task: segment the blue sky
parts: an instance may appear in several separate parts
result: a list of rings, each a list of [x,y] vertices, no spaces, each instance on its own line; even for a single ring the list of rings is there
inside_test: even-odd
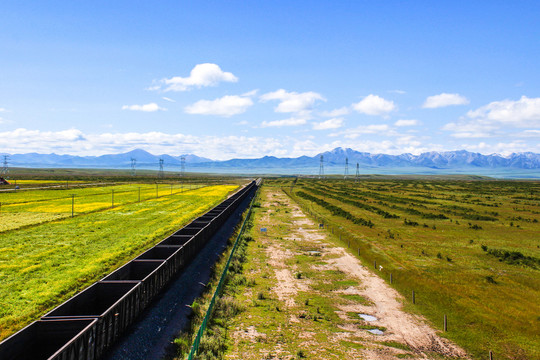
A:
[[[191,153],[215,159],[311,155],[340,146],[373,153],[401,154],[464,149],[482,153],[540,152],[540,1],[371,1],[274,1],[268,2],[226,1],[120,1],[64,2],[56,1],[25,3],[11,1],[2,3],[0,14],[0,152],[15,153],[31,152],[88,155],[125,152],[139,147],[155,154],[177,155]]]

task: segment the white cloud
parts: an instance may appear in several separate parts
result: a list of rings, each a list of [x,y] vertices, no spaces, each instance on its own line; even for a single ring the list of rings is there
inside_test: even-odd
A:
[[[134,133],[117,133],[85,134],[79,130],[73,129],[55,132],[51,131],[28,130],[23,128],[0,133],[0,148],[4,152],[13,154],[35,152],[79,155],[84,156],[109,154],[126,152],[138,148],[148,151],[154,154],[165,154],[178,155],[188,153],[193,153],[198,155],[221,160],[236,157],[245,157],[252,158],[267,155],[285,155],[289,152],[284,148],[293,140],[271,138],[236,136],[198,136],[179,134],[168,134],[160,132]]]
[[[230,136],[199,136],[179,134],[170,134],[159,132],[133,133],[115,133],[87,134],[74,128],[58,132],[21,129],[10,131],[0,132],[0,147],[3,152],[12,154],[33,152],[81,155],[82,156],[120,153],[139,148],[155,154],[165,154],[176,155],[191,153],[218,160],[234,158],[258,158],[266,155],[283,157],[288,156],[312,155],[338,147],[349,148],[364,152],[394,154],[410,153],[417,154],[428,151],[438,151],[447,150],[441,144],[421,143],[417,138],[409,136],[400,136],[395,139],[379,141],[371,139],[346,139],[323,143],[310,136],[299,138],[295,136],[266,137]],[[529,151],[540,152],[540,143],[536,142],[531,146],[522,140],[492,144],[465,144],[460,148],[485,153],[504,153]],[[318,171],[318,163],[314,163],[314,171]]]
[[[140,111],[145,112],[165,111],[167,109],[159,107],[156,103],[148,103],[150,104],[140,105],[126,105],[122,106],[122,110]]]
[[[519,128],[527,128],[532,131],[537,130],[530,128],[540,127],[540,98],[530,98],[523,96],[518,101],[508,100],[496,101],[489,104],[468,112],[467,117],[462,118],[457,122],[452,122],[443,126],[442,130],[453,132],[452,136],[458,138],[475,138],[499,136],[509,136],[512,129]]]
[[[189,77],[183,77],[177,76],[167,79],[163,79],[159,81],[153,86],[149,88],[149,90],[176,91],[187,91],[194,87],[199,88],[203,87],[216,86],[221,82],[237,82],[238,78],[230,72],[224,72],[217,64],[209,63],[203,63],[195,66],[191,71]]]
[[[396,107],[393,101],[387,100],[380,97],[376,95],[370,94],[360,101],[360,102],[352,104],[353,109],[360,113],[363,113],[369,115],[386,115],[396,109]]]
[[[307,120],[304,118],[296,118],[292,117],[287,119],[272,121],[266,122],[268,121],[264,121],[261,125],[261,127],[277,127],[296,126],[303,125],[307,123]]]
[[[397,90],[397,89],[395,90],[391,90],[387,91],[390,93],[394,93],[402,95],[402,94],[406,94],[406,91],[401,90]]]
[[[267,93],[260,96],[260,101],[265,102],[272,100],[279,100],[280,102],[275,109],[276,112],[287,113],[304,113],[310,111],[317,100],[326,101],[326,99],[321,95],[315,92],[306,92],[302,93],[292,92],[288,92],[282,88],[276,91]]]
[[[523,137],[540,137],[540,130],[526,130],[518,134],[516,134],[516,136]]]
[[[462,122],[456,123],[448,123],[443,126],[441,130],[450,131],[454,133],[450,136],[457,138],[476,138],[489,137],[493,136],[493,132],[498,128],[492,125],[484,123],[466,122]]]
[[[176,101],[170,98],[166,97],[162,97],[162,99],[167,101],[169,102],[176,103]]]
[[[540,98],[529,98],[523,95],[519,100],[515,101],[509,100],[496,101],[475,110],[470,111],[466,114],[472,120],[517,127],[540,127]]]
[[[223,97],[212,100],[201,100],[191,105],[185,106],[184,111],[189,114],[216,115],[227,117],[243,113],[251,106],[253,105],[253,101],[248,97],[233,95],[228,95]]]
[[[338,117],[342,116],[347,115],[351,112],[350,111],[349,107],[343,107],[341,108],[336,109],[329,111],[324,111],[320,113],[321,116],[326,117]]]
[[[437,108],[458,105],[464,105],[469,104],[469,100],[465,97],[461,95],[457,94],[441,93],[442,94],[427,97],[422,107],[425,108]]]
[[[344,119],[342,118],[333,118],[322,122],[314,123],[313,125],[313,129],[316,130],[321,130],[336,129],[342,127],[344,123]]]
[[[251,97],[255,96],[258,92],[259,90],[257,89],[253,89],[255,90],[252,90],[248,92],[242,94],[241,96]]]
[[[513,153],[526,152],[531,151],[536,153],[540,152],[540,144],[538,143],[532,146],[521,140],[518,140],[510,142],[500,142],[492,144],[484,142],[481,142],[477,144],[462,144],[460,148],[473,152],[479,152],[485,154],[492,154],[496,153],[505,156],[507,156]]]
[[[0,108],[0,112],[4,112],[7,110],[4,108]]]
[[[363,135],[370,134],[385,136],[396,136],[398,135],[393,128],[386,124],[372,124],[370,125],[364,125],[349,129],[344,130],[330,134],[331,137],[343,136],[348,139],[354,139],[358,138]]]
[[[401,119],[394,123],[395,126],[399,127],[412,126],[419,125],[419,121],[414,119],[409,120]]]

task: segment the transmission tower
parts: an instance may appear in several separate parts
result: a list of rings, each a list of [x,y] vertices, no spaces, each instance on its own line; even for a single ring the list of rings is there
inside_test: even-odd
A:
[[[163,178],[164,177],[163,166],[164,161],[161,157],[159,160],[159,171],[158,176],[159,178]]]
[[[135,158],[131,158],[131,176],[135,176],[136,174],[136,160]]]
[[[321,155],[320,158],[320,164],[319,175],[319,179],[323,178],[324,176],[324,168],[323,155]]]
[[[346,179],[349,174],[348,165],[348,157],[347,157],[345,162],[345,166],[344,179]]]
[[[355,181],[359,181],[359,163],[357,163],[356,166],[356,170]]]
[[[8,175],[9,171],[8,163],[9,157],[9,155],[3,155],[4,161],[3,159],[3,163],[2,174],[4,175]]]
[[[181,156],[181,176],[183,177],[185,174],[185,157],[183,156]]]

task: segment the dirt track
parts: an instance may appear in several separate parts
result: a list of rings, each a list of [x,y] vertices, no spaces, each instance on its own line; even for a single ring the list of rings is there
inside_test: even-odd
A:
[[[333,296],[337,299],[343,294],[360,296],[368,300],[366,303],[353,302],[336,304],[334,311],[343,322],[334,324],[334,330],[328,333],[327,341],[338,347],[347,341],[358,344],[358,348],[344,350],[348,358],[361,359],[394,359],[405,356],[416,359],[468,358],[464,350],[440,336],[423,318],[405,312],[402,307],[403,297],[374,273],[362,265],[359,260],[341,247],[336,246],[327,239],[327,232],[318,228],[315,223],[302,212],[299,206],[278,189],[268,189],[268,195],[262,205],[267,211],[260,219],[260,226],[276,227],[285,225],[287,236],[282,238],[261,238],[262,243],[268,246],[265,251],[267,261],[273,270],[276,283],[271,289],[284,307],[289,309],[290,315],[286,326],[293,329],[299,339],[306,339],[299,344],[315,348],[322,348],[324,344],[317,344],[316,330],[303,327],[296,310],[303,306],[295,301],[296,295],[303,292],[312,293],[318,292],[310,287],[311,282],[324,281],[324,274],[318,279],[307,279],[299,280],[293,276],[296,269],[295,265],[287,266],[291,259],[301,253],[294,244],[299,243],[320,249],[320,260],[310,266],[319,274],[323,274],[327,271],[340,271],[349,279],[358,280],[359,285],[340,290],[338,294],[320,294],[324,296]],[[258,332],[257,324],[248,326],[244,329],[237,328],[238,341],[253,341],[264,338],[269,342],[274,334]],[[371,315],[377,318],[373,321],[365,322],[364,325],[373,325],[385,330],[383,334],[375,335],[368,332],[365,326],[359,326],[358,322],[351,322],[350,317],[354,313]],[[292,358],[281,346],[274,348],[275,356],[265,357],[285,359]],[[288,217],[278,223],[275,211],[289,209]],[[232,354],[231,358],[251,358],[257,354],[241,352]],[[330,354],[315,351],[310,358],[329,358]],[[406,351],[395,346],[385,346],[386,343],[403,344]],[[259,350],[259,354],[264,355],[273,353]]]

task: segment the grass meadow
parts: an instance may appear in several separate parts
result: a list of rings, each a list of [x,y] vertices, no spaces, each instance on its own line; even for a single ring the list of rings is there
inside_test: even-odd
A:
[[[389,282],[392,273],[392,285],[408,299],[405,305],[407,310],[425,315],[435,327],[442,330],[444,314],[448,316],[448,331],[443,335],[462,346],[478,359],[486,358],[490,350],[500,359],[539,359],[540,353],[540,182],[502,181],[373,180],[369,181],[300,179],[296,181],[289,180],[267,181],[268,185],[281,186],[306,210],[326,225],[330,231],[341,238],[343,246],[350,246],[368,266],[383,266],[378,274]],[[412,303],[412,291],[415,291],[415,304]]]
[[[175,195],[204,186],[203,184],[184,184],[178,183],[164,184],[133,183],[116,185],[81,187],[66,187],[37,190],[0,192],[0,210],[3,220],[0,224],[0,232],[17,229],[25,226],[71,217],[73,208],[74,215],[78,215],[162,197]]]
[[[78,189],[76,200],[88,213],[71,218],[71,196],[69,204],[64,204],[66,195],[57,190],[21,192],[10,198],[12,207],[5,211],[4,204],[0,216],[0,223],[5,224],[16,218],[31,217],[24,227],[0,232],[0,340],[26,325],[44,313],[153,245],[172,232],[218,203],[237,187],[236,185],[220,185],[203,187],[187,191],[174,188],[172,196],[170,186],[163,188],[156,198],[155,186],[146,185],[144,196],[138,203],[138,188],[134,199],[133,187],[120,186],[116,187]],[[49,214],[62,214],[62,219],[35,224],[39,217]],[[115,192],[115,207],[111,209],[110,198],[112,189],[118,190],[118,199]],[[51,192],[57,195],[58,203],[40,200],[50,197]],[[103,201],[96,201],[101,190]],[[83,207],[83,199],[88,199],[88,203]],[[0,194],[4,202],[5,194]]]

